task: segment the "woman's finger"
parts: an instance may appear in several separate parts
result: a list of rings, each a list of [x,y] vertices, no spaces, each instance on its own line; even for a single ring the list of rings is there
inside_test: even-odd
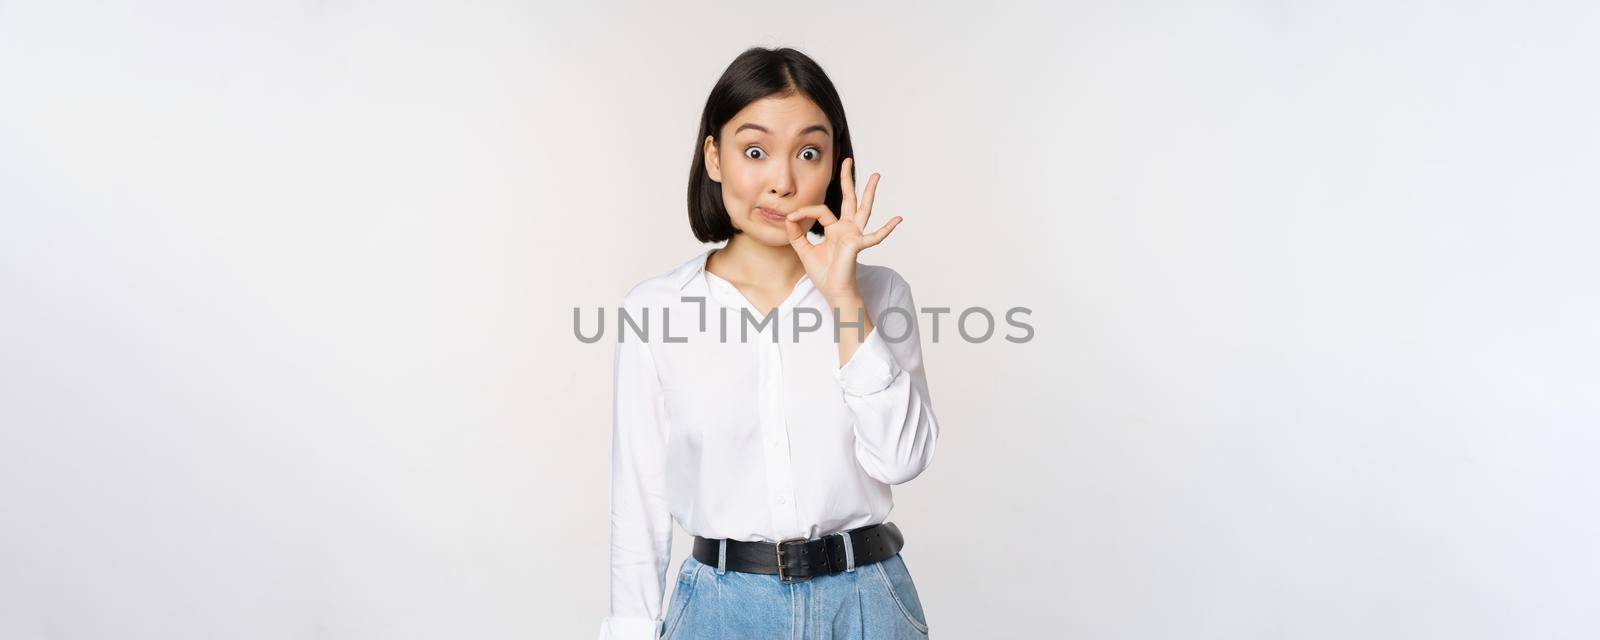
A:
[[[847,220],[854,219],[857,202],[853,177],[854,157],[844,159],[840,166],[842,196],[840,217]]]
[[[806,227],[810,227],[809,223],[802,225],[795,222],[796,221],[786,219],[784,224],[792,245],[799,246],[796,241],[803,241],[809,244],[809,240],[806,238],[808,231]]]
[[[813,205],[799,208],[789,214],[786,219],[791,222],[798,222],[805,219],[818,219],[825,228],[839,221],[825,205]]]
[[[790,245],[798,252],[803,252],[812,248],[813,246],[810,241],[807,232],[799,229],[799,225],[797,225],[793,222],[786,222],[786,226],[790,228]]]
[[[883,226],[873,233],[863,236],[865,241],[863,247],[871,247],[878,244],[889,235],[889,233],[904,219],[900,216],[896,216]]]
[[[875,194],[875,190],[880,178],[879,173],[873,173],[869,178],[864,194],[854,214],[853,220],[858,228],[865,230],[867,222],[870,217]]]

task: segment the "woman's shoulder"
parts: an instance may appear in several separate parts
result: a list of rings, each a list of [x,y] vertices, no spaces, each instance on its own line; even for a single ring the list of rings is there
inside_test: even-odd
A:
[[[639,281],[632,285],[623,296],[623,307],[632,307],[658,305],[678,301],[689,281],[703,266],[708,249],[697,253],[688,259],[666,270]]]

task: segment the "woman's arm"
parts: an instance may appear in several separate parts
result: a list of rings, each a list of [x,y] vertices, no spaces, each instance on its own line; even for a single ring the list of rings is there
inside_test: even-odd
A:
[[[894,307],[902,311],[876,310],[878,323],[835,372],[846,402],[855,418],[855,452],[858,463],[868,475],[886,484],[902,484],[916,477],[930,465],[935,452],[939,428],[931,402],[924,370],[916,308],[908,284],[896,273],[891,272],[890,290],[885,308]],[[841,314],[844,320],[850,321],[851,312],[845,309]],[[842,327],[841,334],[854,332],[852,327]]]
[[[658,636],[665,582],[670,558],[672,524],[665,493],[666,448],[669,431],[659,379],[648,344],[618,327],[623,341],[617,344],[614,357],[614,399],[610,504],[610,616],[603,621],[599,640],[654,640]],[[641,313],[625,301],[623,306],[635,318]]]

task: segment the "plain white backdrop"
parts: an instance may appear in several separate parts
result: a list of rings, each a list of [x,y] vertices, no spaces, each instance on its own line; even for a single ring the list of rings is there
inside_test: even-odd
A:
[[[1600,16],[1592,3],[1304,2],[973,4],[636,4],[290,2],[0,2],[0,639],[589,638],[606,612],[611,344],[583,344],[572,334],[573,307],[614,307],[629,287],[700,252],[685,222],[685,186],[702,101],[722,69],[746,46],[795,46],[821,62],[843,94],[862,175],[882,173],[874,226],[900,214],[906,221],[861,261],[895,267],[913,286],[919,306],[1033,308],[1034,341],[965,343],[948,326],[923,350],[943,435],[933,467],[895,492],[909,562],[936,638],[1593,638],[1600,635],[1600,339],[1596,280]],[[677,531],[673,567],[689,548]]]

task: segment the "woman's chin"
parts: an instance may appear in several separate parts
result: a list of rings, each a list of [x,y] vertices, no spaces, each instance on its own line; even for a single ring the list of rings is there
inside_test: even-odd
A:
[[[747,227],[744,231],[752,240],[756,240],[762,244],[770,246],[785,246],[789,244],[787,229],[781,226],[763,223],[765,225],[752,228]]]

